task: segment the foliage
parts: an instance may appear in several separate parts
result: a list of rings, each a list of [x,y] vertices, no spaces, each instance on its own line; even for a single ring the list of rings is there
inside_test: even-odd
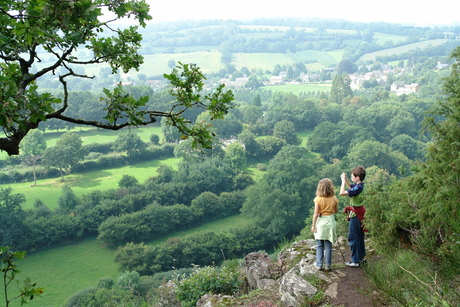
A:
[[[247,197],[242,209],[243,213],[253,217],[257,220],[258,225],[263,225],[267,230],[269,237],[275,240],[282,240],[284,237],[299,231],[303,226],[303,222],[307,213],[305,209],[305,199],[314,197],[314,185],[308,184],[315,176],[314,171],[310,162],[307,158],[307,154],[306,150],[296,146],[290,145],[286,145],[271,161],[266,173],[261,181],[252,186],[248,187],[245,192]]]
[[[223,157],[227,160],[231,167],[234,173],[236,173],[244,171],[247,165],[247,159],[245,151],[243,147],[240,143],[234,142],[227,146],[225,152],[225,157]]]
[[[223,85],[217,88],[216,93],[207,94],[202,98],[199,92],[203,89],[203,76],[195,65],[183,65],[165,78],[171,81],[172,88],[171,93],[177,100],[168,111],[146,109],[148,96],[135,97],[137,93],[127,94],[119,82],[111,91],[105,88],[101,100],[104,104],[102,117],[93,120],[91,114],[85,119],[70,116],[73,110],[69,107],[69,86],[75,85],[75,80],[94,79],[82,67],[103,63],[107,63],[112,74],[139,69],[144,59],[138,53],[142,39],[137,26],[131,26],[121,29],[112,25],[121,19],[133,17],[140,26],[145,27],[146,21],[150,19],[148,4],[143,0],[128,1],[100,0],[60,2],[56,5],[53,1],[28,0],[23,2],[11,1],[3,1],[0,7],[1,15],[0,19],[2,40],[0,44],[0,87],[3,94],[0,121],[5,137],[0,138],[0,149],[11,155],[19,155],[19,145],[22,139],[42,122],[55,119],[75,124],[86,125],[115,130],[128,126],[139,126],[155,122],[158,117],[167,117],[170,124],[177,126],[185,137],[192,137],[197,146],[210,147],[212,143],[211,136],[206,127],[199,124],[190,126],[182,115],[188,109],[196,107],[209,110],[214,118],[221,118],[227,113],[233,99],[231,91],[223,92]],[[57,95],[41,90],[39,79],[57,73],[62,94]],[[38,53],[43,51],[51,55],[49,62],[41,59]],[[84,47],[91,53],[90,57],[82,56],[78,50]],[[102,18],[106,11],[112,14],[112,18]]]
[[[24,258],[26,254],[25,252],[20,252],[14,251],[9,247],[0,246],[0,250],[1,268],[2,276],[3,288],[5,295],[5,306],[8,307],[13,300],[20,299],[21,301],[21,305],[25,304],[29,300],[33,300],[35,296],[40,296],[45,290],[36,286],[36,283],[34,283],[28,278],[22,281],[17,280],[17,275],[21,272],[18,268],[16,261],[20,260]],[[12,297],[10,295],[10,285],[14,282],[15,282],[19,292]]]
[[[127,271],[118,276],[116,281],[110,278],[103,278],[99,280],[98,285],[85,289],[81,290],[70,297],[65,306],[72,307],[81,307],[94,305],[99,306],[111,305],[138,306],[145,304],[145,300],[143,296],[142,297],[137,289],[141,278],[137,272],[131,271]]]
[[[215,294],[232,295],[238,291],[242,281],[239,278],[239,272],[231,269],[225,266],[218,268],[209,266],[201,267],[196,268],[190,277],[184,279],[180,279],[177,284],[176,295],[181,302],[183,306],[195,306],[197,301],[201,298],[202,295],[209,293]]]
[[[291,122],[287,120],[283,120],[278,122],[274,125],[273,136],[286,141],[287,144],[294,145],[299,145],[302,141],[300,137],[297,135],[294,124]]]
[[[159,144],[160,140],[160,139],[159,135],[155,134],[151,134],[149,139],[152,144],[157,145]]]
[[[434,284],[442,289],[453,284],[458,290],[458,280],[460,260],[459,239],[460,227],[459,218],[459,186],[458,182],[459,158],[459,131],[458,127],[460,120],[459,98],[460,54],[458,47],[452,54],[454,61],[450,77],[444,80],[445,97],[439,100],[430,112],[430,116],[426,117],[426,128],[433,135],[433,140],[428,146],[426,161],[417,166],[417,173],[395,182],[387,188],[372,194],[370,200],[373,205],[369,209],[367,223],[379,250],[385,255],[392,257],[403,249],[409,248],[421,258],[439,278],[432,278],[433,282],[421,277],[418,273],[409,269],[401,273],[405,280],[420,279],[422,284]],[[444,300],[448,303],[458,301],[458,296],[451,297],[451,292],[442,292],[437,288],[433,290],[430,286],[421,288],[425,293],[424,298],[419,298],[429,305],[434,298]],[[410,291],[408,295],[419,296],[418,290]]]
[[[64,180],[63,174],[64,170],[69,170],[85,157],[86,153],[82,145],[82,141],[78,134],[73,132],[67,132],[60,137],[55,146],[46,149],[43,155],[43,163],[50,167],[56,167],[60,170],[62,182]]]
[[[23,149],[24,156],[24,160],[29,164],[33,165],[34,169],[34,185],[36,185],[36,166],[37,162],[41,159],[42,155],[45,150],[47,146],[44,138],[43,133],[37,130],[34,130],[30,133],[22,140],[21,145]]]
[[[130,158],[135,158],[140,156],[145,150],[147,146],[140,138],[137,134],[131,131],[120,132],[112,148],[115,151],[121,152],[125,151]]]
[[[205,123],[197,122],[191,127],[182,116],[183,112],[187,109],[197,107],[209,111],[211,120],[218,119],[222,119],[232,106],[233,94],[231,91],[223,92],[224,84],[220,85],[213,94],[207,94],[203,97],[198,93],[203,90],[205,77],[195,64],[184,64],[179,62],[178,68],[173,70],[171,74],[163,76],[171,82],[171,89],[170,93],[176,98],[176,103],[172,106],[171,110],[166,118],[166,124],[171,124],[177,127],[182,134],[182,138],[192,137],[192,143],[193,147],[212,148],[213,135]]]
[[[379,290],[385,293],[390,300],[401,306],[413,306],[413,302],[418,302],[422,306],[454,306],[458,300],[458,290],[460,286],[458,280],[450,283],[446,286],[442,276],[437,275],[432,272],[437,270],[432,267],[432,263],[427,259],[410,250],[400,250],[390,257],[386,256],[375,263],[370,263],[366,270],[369,272],[373,282]]]
[[[62,188],[62,195],[59,197],[58,202],[59,207],[65,212],[69,212],[75,209],[79,202],[78,198],[77,198],[72,189],[68,185],[64,185]]]
[[[118,183],[119,187],[122,188],[131,188],[139,185],[138,179],[133,176],[129,175],[123,175],[123,176]]]
[[[152,274],[173,269],[185,268],[189,267],[193,264],[204,266],[209,265],[220,265],[224,260],[233,259],[251,251],[269,246],[275,242],[276,238],[269,237],[271,234],[265,229],[259,226],[249,225],[250,226],[236,227],[229,232],[223,233],[208,231],[202,231],[180,237],[170,237],[165,244],[152,246],[152,245],[129,243],[124,246],[118,247],[115,253],[115,260],[119,265],[120,269],[124,271],[129,270],[134,270],[143,275]]]
[[[342,75],[336,75],[332,83],[332,86],[330,95],[329,100],[331,103],[344,104],[345,104],[347,99],[350,100],[352,97],[353,93],[350,87],[350,83],[351,83],[349,76],[346,74]]]
[[[4,89],[3,104],[0,123],[7,137],[1,139],[1,148],[10,154],[18,154],[18,144],[31,129],[37,128],[39,122],[52,118],[56,118],[68,121],[79,122],[63,115],[68,105],[67,99],[68,95],[66,78],[73,77],[90,78],[75,71],[72,66],[80,64],[86,65],[107,62],[115,72],[119,68],[125,71],[138,67],[143,62],[136,52],[140,45],[141,37],[133,26],[123,30],[114,30],[108,24],[125,16],[134,16],[141,25],[145,26],[145,21],[151,18],[148,14],[148,5],[144,2],[112,1],[106,2],[97,0],[93,1],[64,2],[55,5],[48,1],[31,1],[22,2],[10,1],[3,2],[1,7],[2,41],[0,57],[3,61],[0,80],[0,86]],[[38,93],[37,79],[44,75],[54,73],[60,67],[65,71],[59,74],[59,79],[64,89],[64,99],[58,99],[49,93]],[[34,72],[31,67],[40,60],[37,55],[38,48],[42,48],[54,56],[53,62]],[[82,60],[77,57],[76,50],[82,44],[93,52],[94,56],[88,60]],[[114,20],[102,22],[98,20],[103,13],[104,6],[115,15]],[[117,36],[97,37],[98,33],[107,29]]]
[[[12,188],[8,187],[9,188],[0,188],[0,246],[14,246],[17,248],[23,248],[23,239],[26,234],[26,227],[24,222],[25,214],[21,206],[25,199],[23,194],[12,194]]]
[[[111,216],[101,223],[98,229],[99,234],[98,239],[105,243],[110,247],[114,247],[120,244],[128,242],[141,242],[147,239],[152,239],[162,234],[166,234],[173,229],[181,225],[185,226],[195,219],[191,209],[183,205],[177,205],[164,207],[154,203],[141,210],[131,213],[125,214],[118,216]]]
[[[350,165],[362,165],[366,168],[375,165],[381,168],[385,169],[394,174],[401,173],[399,174],[404,175],[404,171],[408,170],[410,166],[410,161],[404,154],[392,150],[388,145],[375,141],[367,140],[357,144],[349,149],[348,157]]]

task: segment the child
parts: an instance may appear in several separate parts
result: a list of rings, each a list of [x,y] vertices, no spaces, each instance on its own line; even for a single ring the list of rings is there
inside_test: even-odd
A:
[[[324,178],[319,181],[316,192],[316,196],[314,200],[315,206],[312,225],[311,229],[316,240],[316,263],[315,265],[318,270],[323,270],[323,260],[325,257],[325,271],[331,271],[332,255],[332,246],[337,239],[336,228],[336,224],[334,215],[338,210],[338,199],[335,195],[335,191],[334,186],[331,180],[327,178]]]
[[[364,240],[364,230],[362,226],[362,222],[366,210],[363,203],[364,199],[364,179],[366,175],[366,170],[360,166],[355,168],[351,172],[351,179],[353,183],[350,186],[346,173],[342,173],[341,178],[342,181],[340,191],[341,196],[350,196],[350,206],[345,208],[344,213],[348,213],[349,226],[348,241],[351,251],[351,262],[347,262],[346,265],[350,267],[358,267],[367,260],[365,258],[366,254]],[[349,188],[346,190],[345,185]]]

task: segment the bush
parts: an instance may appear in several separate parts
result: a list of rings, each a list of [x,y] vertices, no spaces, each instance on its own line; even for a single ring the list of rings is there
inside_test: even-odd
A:
[[[83,144],[83,148],[87,151],[85,152],[90,152],[105,154],[112,152],[113,141],[108,143],[101,144],[97,143],[92,143],[84,145]]]
[[[76,165],[72,167],[72,172],[78,173],[82,173],[86,172],[100,169],[100,168],[99,164],[95,161],[86,161],[82,163],[79,163]]]
[[[104,155],[103,154],[98,152],[89,152],[87,156],[86,155],[85,159],[90,160],[96,160],[100,157]]]
[[[0,175],[0,184],[11,183],[12,183],[11,178],[8,174],[1,172]]]
[[[127,164],[125,159],[126,158],[118,154],[113,154],[115,155],[108,155],[100,157],[97,161],[98,167],[98,169],[108,168],[112,168],[121,166],[125,166]]]
[[[120,188],[129,188],[134,187],[139,185],[138,179],[133,176],[124,174],[126,175],[121,176],[123,177],[119,180],[118,184]]]
[[[197,268],[191,277],[179,281],[177,285],[176,294],[177,298],[181,301],[183,307],[192,306],[196,306],[196,302],[204,295],[208,293],[228,295],[232,295],[239,290],[241,283],[238,272],[236,270],[232,270],[224,266],[220,268],[206,266],[208,267]]]
[[[176,145],[170,143],[166,143],[160,146],[156,145],[152,145],[147,148],[147,155],[148,155],[150,159],[156,159],[174,157],[174,149]]]
[[[160,140],[160,137],[156,134],[151,134],[150,137],[150,142],[154,144],[154,145],[158,145]]]

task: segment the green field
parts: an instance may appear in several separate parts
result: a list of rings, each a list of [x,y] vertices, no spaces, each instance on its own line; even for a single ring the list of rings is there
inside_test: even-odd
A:
[[[115,141],[120,133],[125,131],[128,129],[119,130],[119,131],[103,129],[99,129],[84,127],[80,127],[69,131],[73,132],[77,132],[81,138],[84,145],[93,143],[97,143],[102,144]],[[130,128],[130,130],[137,134],[143,142],[148,143],[150,142],[150,135],[155,134],[161,137],[163,134],[160,126],[148,126],[146,127],[134,128]],[[48,148],[55,145],[58,140],[62,135],[68,131],[62,130],[58,132],[51,131],[47,131],[43,134]],[[6,159],[8,156],[6,152],[2,151],[0,153],[0,159]]]
[[[100,245],[96,239],[89,239],[77,244],[30,254],[23,260],[19,262],[19,267],[22,272],[19,276],[20,280],[28,277],[40,287],[45,289],[44,295],[31,301],[25,306],[38,307],[62,307],[68,298],[80,290],[96,285],[99,280],[104,277],[108,277],[117,278],[121,273],[113,260],[114,256],[114,251]],[[251,221],[239,215],[236,215],[216,221],[210,222],[195,228],[174,233],[157,240],[146,243],[152,245],[163,244],[169,237],[179,237],[191,234],[195,232],[208,230],[218,233],[226,232],[237,227],[249,224]],[[13,307],[21,306],[19,302],[9,305]],[[3,299],[2,293],[0,293],[0,300]]]
[[[386,42],[401,43],[407,40],[407,36],[390,34],[386,33],[382,33],[376,32],[374,35],[373,39],[379,44],[383,44],[382,45]]]
[[[430,45],[435,46],[442,44],[448,41],[447,39],[436,39],[434,40],[430,40],[417,43],[410,44],[398,47],[392,48],[366,54],[361,57],[360,60],[365,61],[374,60],[379,56],[387,56],[396,54],[396,55],[411,51],[419,48],[422,49]]]
[[[254,69],[272,70],[276,64],[283,65],[289,65],[300,62],[309,64],[309,70],[317,71],[325,67],[329,67],[336,64],[342,60],[343,49],[329,52],[307,51],[295,53],[236,53],[232,54],[232,63],[238,70],[246,66],[249,70]],[[221,53],[217,51],[195,51],[197,52],[171,53],[161,53],[150,55],[144,55],[144,62],[139,69],[139,71],[131,70],[128,75],[132,78],[136,78],[138,74],[143,74],[147,76],[159,76],[172,71],[168,66],[168,62],[173,59],[177,65],[180,61],[185,64],[193,63],[198,65],[204,74],[215,73],[226,67],[221,61]],[[109,66],[103,64],[97,64],[84,67],[86,74],[97,76],[101,68]]]
[[[40,180],[37,180],[37,186],[32,186],[32,182],[21,183],[0,185],[2,187],[11,187],[14,193],[19,193],[25,195],[26,201],[23,205],[24,209],[32,209],[35,199],[41,199],[45,205],[52,209],[56,208],[62,186],[66,185],[70,186],[77,197],[84,195],[97,190],[104,191],[118,188],[118,181],[125,175],[130,175],[135,177],[141,184],[150,177],[157,175],[157,167],[161,164],[165,164],[175,168],[180,159],[171,158],[169,159],[151,161],[137,164],[133,166],[127,166],[110,169],[93,171],[80,174],[71,174],[64,177],[66,181],[62,182],[60,177]]]
[[[60,191],[63,185],[69,185],[78,197],[96,190],[105,191],[114,188],[118,188],[118,181],[125,175],[130,175],[136,177],[140,183],[144,182],[147,178],[157,175],[157,167],[161,164],[165,164],[175,168],[179,160],[174,158],[145,162],[134,165],[104,170],[99,170],[78,174],[65,175],[65,182],[61,182],[61,178],[53,178],[37,180],[37,186],[32,186],[33,182],[29,182],[12,184],[2,184],[0,187],[11,187],[14,193],[20,193],[25,195],[26,201],[23,207],[26,209],[32,208],[33,204],[36,199],[41,199],[49,208],[55,208],[60,195]],[[99,143],[105,143],[115,141],[120,131],[89,129],[76,129],[84,144]],[[144,127],[132,129],[144,142],[148,142],[151,134],[162,135],[160,127]],[[45,134],[46,143],[48,147],[52,147],[63,133],[49,132]]]
[[[232,55],[232,61],[235,65],[237,69],[241,69],[242,67],[246,67],[250,70],[254,68],[256,69],[261,68],[264,70],[273,70],[276,63],[282,65],[289,64],[289,65],[294,63],[289,55],[280,53],[267,53],[269,54],[261,53],[237,53]]]

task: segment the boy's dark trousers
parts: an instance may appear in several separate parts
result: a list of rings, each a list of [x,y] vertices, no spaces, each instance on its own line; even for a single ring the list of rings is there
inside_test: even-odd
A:
[[[351,218],[349,222],[348,243],[351,249],[351,259],[353,263],[360,263],[364,259],[366,255],[364,239],[364,233],[362,229],[361,224],[358,217],[356,216]]]

